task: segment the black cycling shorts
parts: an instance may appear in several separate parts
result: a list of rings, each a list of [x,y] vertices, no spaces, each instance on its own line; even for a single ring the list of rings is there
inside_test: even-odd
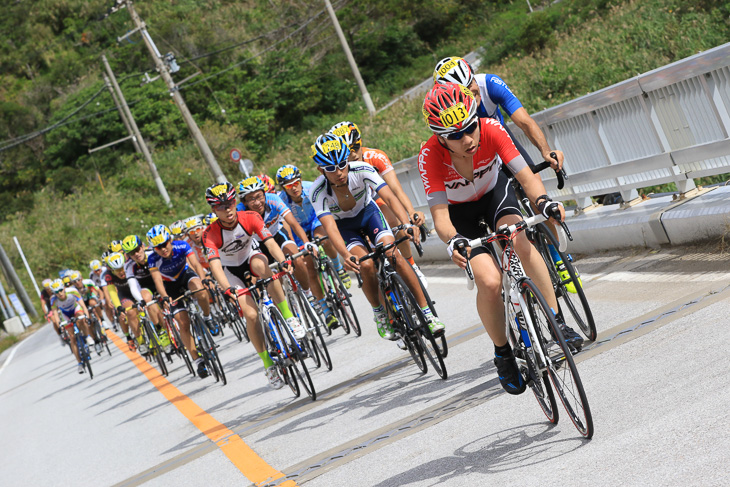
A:
[[[191,279],[199,277],[195,271],[190,267],[188,266],[175,281],[165,281],[164,283],[165,289],[170,298],[174,300],[184,295],[184,294],[188,289],[188,284]],[[186,309],[182,299],[172,305],[171,310],[173,315]]]
[[[457,204],[450,204],[448,208],[451,221],[459,234],[467,238],[473,239],[485,236],[485,231],[479,226],[479,222],[482,218],[493,232],[496,227],[496,222],[501,218],[507,215],[513,215],[522,216],[514,190],[505,174],[500,171],[494,188],[477,201]],[[489,252],[484,246],[472,250],[471,256]]]
[[[280,248],[287,243],[291,243],[298,247],[294,240],[288,236],[283,227],[279,232],[272,236],[274,240]],[[261,242],[257,242],[259,247],[259,251],[264,254],[267,258],[270,264],[278,261],[271,255],[271,254],[265,244]]]

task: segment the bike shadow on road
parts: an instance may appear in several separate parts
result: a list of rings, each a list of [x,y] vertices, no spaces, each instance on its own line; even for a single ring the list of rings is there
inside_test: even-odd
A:
[[[400,473],[371,487],[384,487],[412,485],[424,486],[433,485],[441,485],[453,479],[457,479],[472,483],[475,479],[469,475],[487,475],[506,472],[543,463],[568,454],[587,444],[580,437],[570,438],[557,438],[562,433],[558,426],[545,422],[509,428],[493,433],[468,443],[454,451],[454,455],[441,457]]]

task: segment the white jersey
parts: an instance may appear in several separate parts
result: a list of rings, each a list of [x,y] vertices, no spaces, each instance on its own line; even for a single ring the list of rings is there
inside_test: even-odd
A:
[[[373,200],[371,192],[376,193],[386,184],[375,168],[369,164],[361,162],[350,162],[348,176],[348,187],[355,200],[355,206],[351,209],[346,211],[341,209],[331,185],[323,175],[316,179],[312,185],[310,192],[310,200],[318,218],[331,214],[336,220],[355,217]]]
[[[108,273],[108,269],[105,265],[101,267],[101,271],[98,275],[94,270],[90,274],[90,279],[97,287],[101,288],[107,286],[107,283],[105,277]]]

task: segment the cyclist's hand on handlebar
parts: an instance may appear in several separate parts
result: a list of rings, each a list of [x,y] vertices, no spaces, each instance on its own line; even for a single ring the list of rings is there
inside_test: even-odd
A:
[[[556,171],[562,170],[564,159],[564,155],[562,151],[556,150],[548,149],[542,153],[543,160],[550,162],[552,168]]]
[[[468,245],[468,240],[461,235],[457,234],[449,240],[447,250],[453,262],[457,264],[461,269],[466,269],[467,259],[469,257],[471,249]]]
[[[553,223],[559,223],[565,221],[565,211],[562,203],[554,201],[543,196],[543,197],[538,198],[536,206],[539,212],[545,217],[553,221]]]
[[[238,288],[234,286],[230,287],[224,291],[224,296],[230,300],[235,301],[237,297],[237,292]]]
[[[411,241],[415,243],[419,242],[420,240],[420,229],[415,225],[409,225],[411,226],[407,227],[406,231],[409,236]]]
[[[290,260],[285,260],[281,262],[279,262],[279,268],[284,271],[285,271],[289,274],[292,274],[294,269],[292,265]]]
[[[350,254],[344,258],[344,267],[348,270],[356,273],[360,273],[360,265],[357,258],[354,255]]]
[[[414,212],[411,216],[412,222],[414,225],[419,226],[419,227],[425,223],[425,216],[423,212],[419,211],[414,211]]]
[[[312,253],[313,254],[315,254],[317,250],[317,246],[314,243],[310,242],[305,242],[303,248],[304,246],[304,250],[305,250]]]

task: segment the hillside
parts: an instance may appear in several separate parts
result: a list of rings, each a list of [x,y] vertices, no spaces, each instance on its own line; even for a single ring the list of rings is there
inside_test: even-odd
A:
[[[0,47],[0,223],[0,242],[20,266],[11,238],[17,235],[39,280],[63,267],[85,268],[110,240],[207,209],[201,192],[212,180],[161,80],[141,85],[142,72],[154,76],[151,61],[138,36],[118,44],[115,39],[132,28],[126,10],[108,14],[109,1],[41,0],[16,2],[4,9],[0,30],[4,41]],[[730,6],[721,1],[637,0],[566,0],[530,15],[525,2],[346,0],[333,3],[377,107],[429,76],[438,58],[482,48],[484,68],[501,75],[532,113],[730,40]],[[263,170],[271,173],[283,163],[297,163],[311,176],[307,151],[315,136],[343,118],[359,123],[367,144],[385,150],[394,162],[413,154],[429,134],[420,117],[419,100],[400,102],[369,120],[341,49],[319,1],[252,1],[247,2],[178,0],[174,2],[135,2],[161,52],[174,52],[182,69],[174,77],[179,81],[198,71],[202,73],[183,86],[182,93],[225,173],[235,182],[241,175],[228,159],[229,148],[238,147]],[[164,207],[143,163],[128,142],[89,155],[87,150],[127,135],[101,80],[100,54],[107,53],[142,133],[148,139],[161,176],[173,200],[172,210]],[[18,138],[61,122],[60,126],[28,140]]]

